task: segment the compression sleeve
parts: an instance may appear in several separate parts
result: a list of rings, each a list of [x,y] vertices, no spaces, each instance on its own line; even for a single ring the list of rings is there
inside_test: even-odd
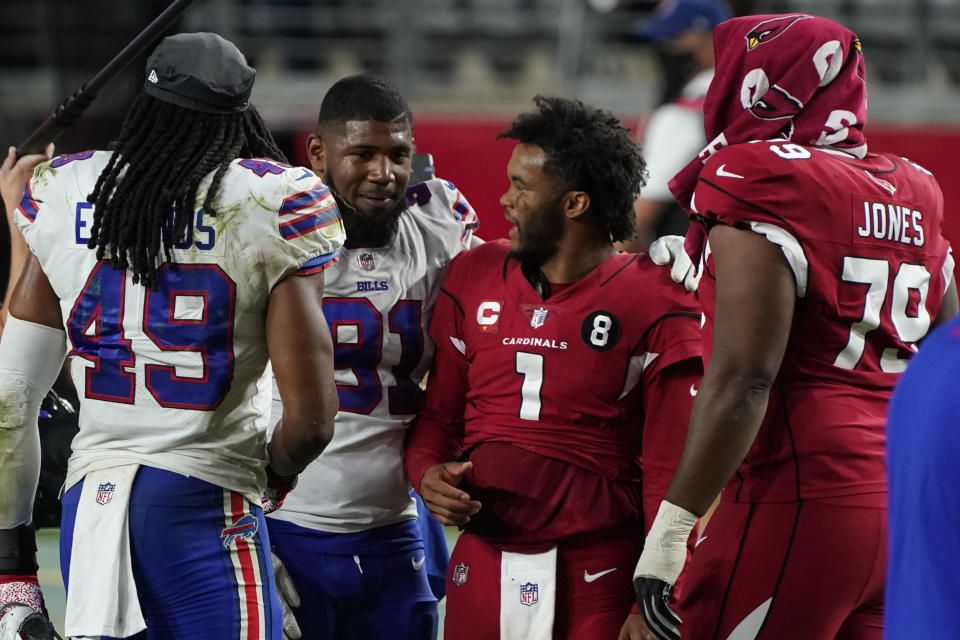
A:
[[[37,418],[42,399],[52,386],[58,375],[66,354],[66,338],[65,331],[26,321],[9,315],[0,340],[0,484],[8,498],[0,503],[0,529],[10,529],[31,522],[33,505],[40,471],[40,448]]]

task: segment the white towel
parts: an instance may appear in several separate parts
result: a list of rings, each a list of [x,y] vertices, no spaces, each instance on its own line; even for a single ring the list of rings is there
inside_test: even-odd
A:
[[[550,551],[537,554],[502,552],[501,561],[500,640],[552,640],[556,599],[556,574],[557,550],[554,546]]]
[[[64,633],[69,637],[106,635],[123,639],[144,630],[146,626],[139,604],[132,568],[128,508],[132,486],[139,464],[127,464],[89,473],[85,476],[77,511],[73,535]]]

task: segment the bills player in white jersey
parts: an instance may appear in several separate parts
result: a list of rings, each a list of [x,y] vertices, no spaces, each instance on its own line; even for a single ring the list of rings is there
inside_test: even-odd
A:
[[[343,215],[348,238],[339,262],[327,271],[323,309],[332,333],[340,409],[336,417],[336,434],[322,456],[308,466],[281,508],[267,519],[274,551],[286,567],[303,603],[294,612],[304,638],[424,639],[437,636],[437,602],[428,583],[429,554],[417,525],[417,511],[402,464],[404,438],[420,402],[420,384],[432,360],[433,348],[426,330],[446,263],[473,242],[477,216],[462,194],[450,183],[435,178],[409,187],[413,150],[412,113],[397,89],[380,77],[361,75],[344,78],[331,87],[322,102],[317,131],[307,142],[311,165],[332,189]]]
[[[271,566],[260,494],[268,487],[277,497],[330,440],[335,403],[330,335],[318,306],[323,290],[323,270],[334,263],[345,236],[335,202],[319,178],[309,170],[288,166],[249,99],[255,74],[236,47],[213,33],[168,36],[148,58],[144,88],[129,110],[114,151],[91,151],[58,157],[34,170],[15,218],[31,252],[14,294],[0,346],[0,482],[7,497],[0,507],[0,605],[12,601],[28,604],[0,611],[5,616],[42,608],[29,525],[39,459],[36,414],[66,355],[81,399],[80,426],[68,467],[61,536],[61,567],[67,588],[66,635],[153,638],[281,639],[281,616]],[[287,412],[267,445],[270,392],[269,357]]]

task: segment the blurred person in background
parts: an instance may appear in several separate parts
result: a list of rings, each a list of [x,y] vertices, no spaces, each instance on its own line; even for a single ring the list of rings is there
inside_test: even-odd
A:
[[[424,512],[421,520],[402,465],[405,433],[422,404],[421,384],[432,360],[435,347],[426,332],[446,264],[461,251],[478,242],[473,234],[479,220],[467,199],[452,183],[436,178],[410,185],[414,147],[413,114],[399,90],[383,77],[361,74],[340,79],[322,99],[315,133],[306,141],[311,167],[326,180],[342,212],[347,238],[339,262],[327,271],[322,308],[332,332],[339,403],[334,438],[321,457],[308,466],[281,508],[267,519],[283,596],[294,611],[285,613],[288,634],[311,639],[433,640],[438,630],[438,598],[442,597],[448,551],[441,526]],[[285,590],[284,573],[291,579]]]
[[[734,15],[729,6],[722,0],[665,0],[657,6],[653,20],[639,24],[637,34],[643,40],[659,43],[669,52],[686,56],[692,61],[694,72],[685,82],[679,96],[660,106],[651,114],[643,133],[641,146],[647,165],[648,176],[646,185],[634,205],[637,221],[637,233],[632,239],[620,245],[621,250],[642,251],[656,238],[665,235],[684,235],[689,224],[686,212],[674,199],[668,188],[668,181],[707,144],[703,129],[703,102],[714,74],[713,27]]]
[[[141,92],[130,105],[114,150],[61,155],[35,169],[17,208],[16,222],[31,252],[13,294],[0,345],[0,438],[0,482],[8,498],[0,505],[1,627],[26,609],[42,611],[31,519],[40,455],[36,420],[41,401],[67,357],[83,402],[64,489],[60,549],[61,569],[67,592],[65,635],[159,639],[243,637],[280,640],[282,627],[261,503],[279,502],[304,466],[320,453],[331,437],[336,403],[330,335],[318,306],[323,290],[323,269],[335,261],[345,233],[330,192],[311,171],[288,166],[250,100],[255,73],[235,46],[213,33],[168,36],[150,53]],[[288,412],[266,444],[269,386],[268,353]]]
[[[736,17],[715,27],[717,70],[705,102],[705,130],[710,143],[670,182],[671,190],[693,217],[681,258],[693,256],[704,318],[704,349],[708,366],[693,405],[683,456],[655,519],[634,574],[639,606],[649,627],[660,639],[695,638],[825,639],[850,638],[878,640],[882,637],[887,550],[886,413],[894,385],[929,328],[955,316],[958,306],[950,247],[943,235],[943,192],[931,172],[895,154],[869,151],[863,129],[867,119],[866,73],[859,37],[841,24],[816,16],[793,14]],[[679,618],[667,605],[671,586],[685,565],[688,532],[722,489],[722,498],[687,570]]]
[[[445,638],[529,640],[636,637],[640,616],[631,616],[631,572],[642,543],[647,504],[657,506],[679,457],[685,424],[701,373],[699,313],[695,298],[641,254],[618,253],[611,242],[629,237],[634,228],[633,202],[642,185],[643,159],[629,132],[612,114],[568,99],[537,96],[534,111],[520,115],[499,137],[517,141],[506,169],[509,186],[500,201],[512,226],[510,238],[487,243],[455,257],[447,271],[429,330],[438,350],[427,388],[427,401],[408,439],[405,464],[409,476],[433,514],[443,523],[462,527],[448,569]]]
[[[957,478],[960,455],[960,395],[955,390],[960,375],[960,319],[955,319],[927,336],[896,386],[890,405],[887,427],[887,471],[889,478],[889,529],[890,533],[886,593],[885,638],[960,638],[960,537],[956,534],[960,519],[960,483]]]

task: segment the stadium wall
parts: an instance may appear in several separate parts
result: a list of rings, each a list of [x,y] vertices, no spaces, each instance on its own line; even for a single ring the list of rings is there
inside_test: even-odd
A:
[[[505,237],[509,227],[498,200],[507,187],[505,167],[513,147],[513,140],[494,140],[497,134],[508,126],[512,116],[496,117],[434,114],[418,115],[415,124],[415,141],[418,151],[432,153],[438,176],[451,181],[466,194],[482,221],[478,235],[485,238]],[[868,126],[866,132],[869,146],[902,155],[930,170],[937,176],[944,193],[945,203],[945,232],[954,247],[960,247],[960,216],[955,213],[960,206],[960,182],[952,176],[957,167],[956,150],[960,148],[960,127],[926,125],[912,126],[879,124]],[[304,130],[297,137],[296,146],[298,154],[303,154],[305,140],[311,131]],[[639,116],[632,120],[627,116],[622,119],[629,124],[641,121]],[[297,161],[306,164],[306,156],[302,155]]]

